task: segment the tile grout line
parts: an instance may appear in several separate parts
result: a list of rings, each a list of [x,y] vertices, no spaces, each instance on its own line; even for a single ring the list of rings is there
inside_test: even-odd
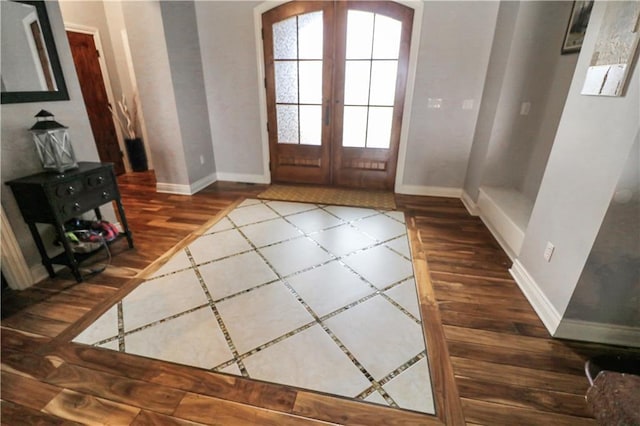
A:
[[[185,251],[191,262],[200,284],[207,298],[210,307],[222,332],[226,342],[234,358],[243,377],[250,377],[242,361],[237,359],[238,355],[239,355],[236,347],[218,310],[214,302],[203,278],[194,260],[188,247],[185,247]]]
[[[378,295],[379,294],[407,316],[419,324],[422,323],[384,292],[389,290],[415,277],[414,274],[386,286],[381,290],[341,260],[363,251],[382,246],[405,259],[411,261],[405,255],[386,245],[392,241],[407,237],[407,233],[394,236],[385,240],[379,240],[366,232],[358,228],[354,223],[378,216],[384,216],[402,224],[406,228],[406,224],[380,211],[351,220],[343,219],[327,210],[325,205],[316,205],[310,209],[284,215],[280,213],[268,204],[269,200],[256,200],[256,202],[246,206],[237,206],[241,208],[263,205],[275,213],[277,217],[244,224],[239,227],[228,215],[224,217],[233,227],[204,234],[200,237],[236,230],[252,248],[230,255],[196,264],[188,246],[183,249],[192,265],[190,268],[185,268],[154,277],[145,281],[151,281],[193,269],[207,298],[208,303],[126,332],[124,326],[122,301],[118,301],[118,335],[93,344],[98,345],[118,339],[119,351],[124,351],[124,340],[125,336],[193,312],[208,306],[212,309],[234,358],[210,369],[216,371],[236,363],[243,377],[250,377],[242,360],[318,324],[331,337],[334,342],[361,372],[372,385],[355,398],[363,399],[377,390],[389,405],[398,407],[393,398],[386,393],[382,386],[427,355],[425,351],[407,362],[377,382],[365,368],[323,322]],[[275,283],[281,280],[288,290],[308,312],[314,320],[277,338],[263,344],[243,354],[239,354],[215,304]],[[288,282],[287,279],[325,265],[336,261],[369,286],[374,292],[331,312],[319,317]],[[198,268],[216,262],[245,254],[255,251],[278,278],[224,297],[214,301]],[[311,266],[282,277],[259,250],[305,237],[332,258],[317,265]],[[323,247],[313,236],[346,225],[376,242],[359,249],[337,256]],[[297,230],[300,235],[258,247],[248,238],[241,228],[271,221],[281,219]],[[286,217],[310,212],[315,210],[322,211],[338,219],[341,223],[307,233]]]
[[[419,354],[412,358],[408,361],[378,381],[382,387],[383,386],[402,373],[414,365],[418,362],[426,357],[426,350],[419,353]],[[373,386],[360,393],[356,398],[364,399],[371,395],[375,390]]]
[[[118,352],[126,352],[125,340],[124,323],[124,317],[123,302],[121,299],[117,304],[117,311],[118,333],[117,339],[118,341]]]
[[[359,370],[391,407],[400,407],[395,401],[375,379],[369,372],[357,359],[344,344],[319,317],[286,280],[282,279],[283,283],[291,293],[321,327],[324,331]],[[260,252],[260,255],[277,276],[281,276],[278,272]],[[336,257],[314,240],[313,241],[315,244],[331,256]],[[300,228],[283,217],[283,219],[304,233]],[[278,213],[267,204],[267,207]],[[247,239],[250,244],[255,247],[252,242]],[[243,232],[242,235],[246,237]]]

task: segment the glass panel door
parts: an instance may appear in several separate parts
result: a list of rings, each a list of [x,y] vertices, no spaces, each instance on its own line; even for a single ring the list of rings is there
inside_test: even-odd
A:
[[[336,76],[334,123],[333,181],[338,185],[380,189],[392,189],[394,182],[405,88],[409,40],[413,13],[410,8],[391,2],[354,1],[337,3]]]
[[[413,11],[408,7],[388,1],[339,1],[333,2],[295,1],[277,7],[263,14],[263,29],[271,166],[273,181],[334,184],[345,186],[381,189],[393,189],[403,105]]]
[[[272,180],[277,181],[317,183],[330,183],[330,152],[328,120],[324,120],[323,111],[330,105],[332,61],[326,59],[332,47],[330,27],[333,23],[333,4],[329,2],[292,2],[273,9],[263,15],[263,27],[267,97],[269,116],[269,132]]]

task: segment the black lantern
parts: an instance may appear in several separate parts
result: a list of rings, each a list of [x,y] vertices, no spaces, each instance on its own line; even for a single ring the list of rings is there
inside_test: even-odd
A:
[[[53,170],[59,173],[62,173],[70,169],[74,169],[78,167],[71,143],[67,127],[57,122],[53,119],[54,115],[47,111],[42,110],[35,116],[37,120],[34,126],[30,129],[42,165],[45,170]]]

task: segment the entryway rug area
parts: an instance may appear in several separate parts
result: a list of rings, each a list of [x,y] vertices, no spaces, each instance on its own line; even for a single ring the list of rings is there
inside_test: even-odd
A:
[[[152,266],[146,279],[75,338],[74,342],[197,367],[214,371],[297,387],[425,413],[435,414],[427,355],[404,216],[401,212],[328,205],[247,199],[182,248],[157,269]]]
[[[261,199],[289,201],[298,202],[363,207],[387,210],[396,210],[394,194],[391,192],[359,190],[353,189],[333,188],[310,186],[280,185],[272,185],[257,197]]]

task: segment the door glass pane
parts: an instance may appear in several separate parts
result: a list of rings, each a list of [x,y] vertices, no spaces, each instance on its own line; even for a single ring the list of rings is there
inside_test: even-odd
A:
[[[369,148],[389,148],[390,143],[393,109],[392,107],[370,107],[369,112],[367,136],[366,146]]]
[[[399,55],[399,51],[401,35],[401,22],[399,21],[382,15],[376,14],[375,17],[375,28],[373,48],[373,59],[397,59]]]
[[[275,61],[274,65],[276,89],[276,103],[298,103],[298,86],[297,61]]]
[[[370,98],[369,103],[372,105],[384,105],[393,106],[394,104],[397,69],[397,61],[374,61],[372,66]]]
[[[371,61],[346,61],[345,72],[345,86],[344,103],[347,105],[367,105],[369,96],[369,81]]]
[[[322,11],[318,11],[301,15],[298,18],[299,59],[323,59],[323,18]]]
[[[378,14],[353,10],[349,10],[347,20],[347,45],[345,69],[343,132],[343,147],[389,148],[397,79],[399,51],[402,25],[400,21]],[[355,105],[362,105],[356,109]]]
[[[278,137],[278,143],[284,143],[297,144],[299,141],[298,134],[299,136],[298,127],[298,106],[293,105],[276,105]]]
[[[285,20],[278,22],[273,25],[273,35],[274,57],[276,59],[297,59],[297,23],[296,17],[292,17]]]
[[[275,92],[278,143],[321,145],[323,89],[323,11],[318,11],[295,16],[273,24]]]
[[[350,10],[349,9],[347,19],[347,32],[346,59],[371,59],[373,36],[374,13]]]
[[[322,108],[320,105],[300,105],[300,144],[309,145],[321,145],[321,136],[322,130],[321,126],[322,122],[322,118],[321,114]]]
[[[322,104],[322,61],[299,61],[300,85],[300,103]]]
[[[367,107],[344,106],[343,134],[342,145],[345,147],[365,147],[367,134]]]

